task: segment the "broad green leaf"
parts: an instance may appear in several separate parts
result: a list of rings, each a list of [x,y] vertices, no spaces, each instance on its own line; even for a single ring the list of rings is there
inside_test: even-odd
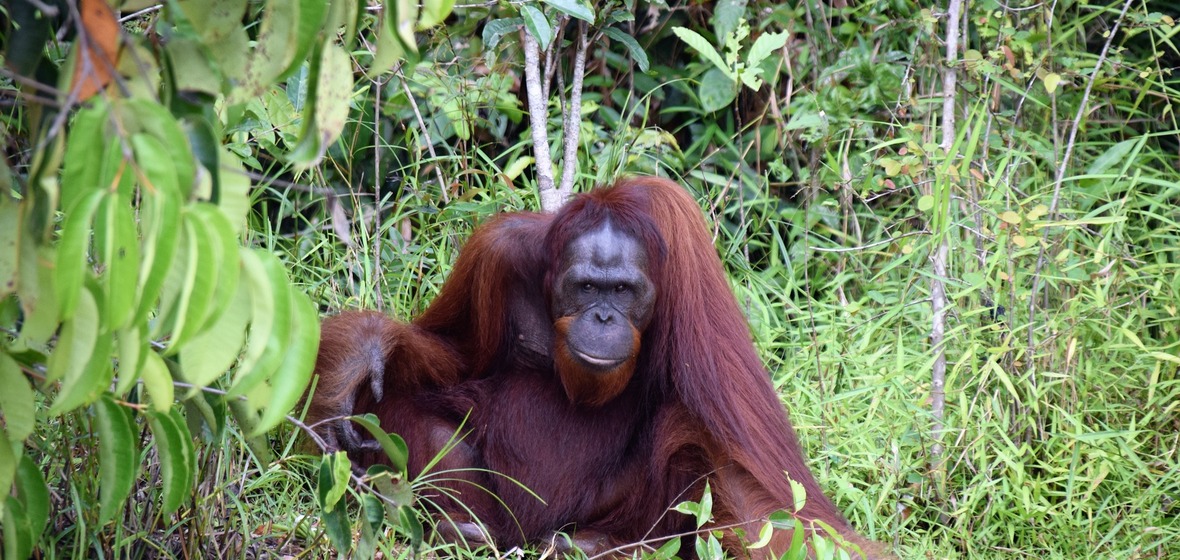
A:
[[[386,73],[399,61],[405,56],[405,49],[397,37],[392,25],[386,24],[384,18],[392,17],[392,11],[387,9],[382,11],[378,25],[374,30],[377,36],[376,51],[370,64],[369,71],[371,75],[380,75]]]
[[[1047,93],[1053,95],[1061,81],[1061,76],[1056,73],[1047,73],[1043,79],[1043,84]]]
[[[929,212],[934,206],[934,197],[931,195],[922,195],[918,201],[918,207],[919,211],[925,212]]]
[[[322,83],[320,79],[324,45],[320,41],[309,55],[309,69],[307,73],[306,88],[306,97],[302,104],[296,103],[296,107],[300,110],[303,124],[298,141],[295,146],[287,155],[287,159],[298,168],[310,167],[317,163],[327,148],[322,145],[320,132],[318,132],[316,115],[318,98],[318,89]]]
[[[246,328],[250,318],[250,290],[247,282],[240,282],[217,322],[194,337],[181,349],[179,354],[181,367],[185,380],[194,386],[188,398],[229,370],[237,359],[246,340]]]
[[[136,135],[131,139],[137,155],[137,162],[141,166],[148,181],[139,206],[140,223],[143,233],[141,261],[139,272],[139,301],[132,324],[141,325],[146,322],[149,314],[157,306],[166,280],[173,268],[179,269],[184,261],[176,259],[176,267],[172,267],[180,244],[182,227],[177,227],[180,223],[181,196],[173,173],[161,168],[167,155],[153,146],[154,142],[148,136]]]
[[[263,94],[292,64],[299,48],[299,27],[301,2],[286,0],[268,0],[263,11],[255,46],[251,53],[247,64],[245,81],[233,91],[239,95],[232,99],[232,103],[238,103]]]
[[[193,446],[193,440],[178,409],[172,407],[167,413],[151,412],[146,413],[149,427],[154,436],[160,461],[160,480],[163,496],[161,510],[166,515],[176,511],[191,491],[194,479],[195,453]]]
[[[330,41],[323,49],[316,94],[315,115],[316,125],[319,132],[321,150],[325,149],[337,139],[347,123],[353,89],[353,75],[351,58],[342,48]]]
[[[759,36],[752,46],[747,56],[746,63],[747,68],[752,68],[760,65],[763,61],[783,47],[788,39],[788,35],[786,31],[775,33],[765,33]]]
[[[94,408],[99,450],[100,497],[99,526],[104,525],[118,514],[131,491],[137,475],[139,455],[135,425],[130,409],[117,403],[108,395],[104,395],[95,402]]]
[[[1143,138],[1132,138],[1117,143],[1111,146],[1094,160],[1086,171],[1086,175],[1100,175],[1104,174],[1116,165],[1123,164],[1127,156],[1138,143],[1142,142]]]
[[[218,206],[206,203],[199,203],[190,207],[191,216],[200,221],[210,244],[216,265],[217,275],[213,285],[214,289],[212,304],[198,328],[198,334],[210,328],[228,308],[226,304],[232,300],[238,290],[241,269],[238,240],[232,225]]]
[[[647,54],[639,44],[632,36],[617,28],[612,27],[605,29],[605,34],[613,40],[623,44],[641,72],[646,73],[649,68],[649,60]]]
[[[217,233],[202,217],[196,207],[208,203],[199,203],[187,208],[183,218],[186,233],[192,233],[195,241],[196,258],[189,276],[191,283],[188,287],[183,310],[175,316],[176,320],[168,347],[168,353],[174,353],[204,328],[206,319],[215,305],[224,304],[215,300],[217,285],[223,263],[222,254],[223,244]]]
[[[317,494],[320,507],[325,512],[331,512],[346,492],[350,483],[351,463],[346,452],[341,451],[322,456],[318,477]]]
[[[12,441],[4,426],[0,424],[0,488],[7,489],[11,488],[17,471],[17,466],[21,456],[14,453],[14,449],[18,451],[23,450],[23,444]],[[0,500],[0,512],[7,514],[6,510],[10,500]],[[7,490],[3,495],[7,496]],[[4,528],[8,528],[7,522]]]
[[[595,16],[592,8],[586,4],[578,0],[544,0],[546,4],[550,5],[568,16],[579,19],[591,24],[595,23]]]
[[[418,25],[418,30],[425,30],[440,24],[449,16],[455,3],[455,0],[423,0],[422,4],[422,8]]]
[[[96,190],[85,195],[65,217],[57,253],[56,276],[57,295],[62,317],[68,319],[73,313],[83,291],[84,280],[89,276],[87,249],[90,242],[92,220],[99,204],[103,198],[106,191]]]
[[[68,214],[72,213],[75,205],[88,194],[103,187],[100,179],[104,158],[108,156],[111,147],[105,132],[107,122],[110,117],[108,106],[100,99],[91,100],[91,105],[78,111],[67,134],[65,155],[61,178],[61,210]]]
[[[330,511],[321,511],[321,516],[322,524],[327,535],[334,548],[345,557],[351,549],[352,545],[352,536],[350,520],[346,508],[340,508]]]
[[[0,192],[0,301],[18,289],[20,267],[21,235],[22,221],[20,217],[21,211],[21,206],[5,192]]]
[[[710,68],[701,79],[699,89],[701,108],[707,112],[718,112],[730,106],[736,98],[737,90],[735,82],[723,71],[717,68]]]
[[[714,35],[720,40],[732,34],[744,16],[747,0],[719,0],[714,4],[712,20]]]
[[[50,508],[49,499],[49,490],[38,465],[34,459],[27,455],[22,455],[17,466],[14,486],[15,496],[8,498],[22,504],[32,543],[36,543],[46,527]]]
[[[114,394],[119,397],[125,396],[139,377],[147,353],[151,352],[141,328],[137,327],[132,327],[116,332],[116,347],[118,354],[118,367],[117,383]]]
[[[54,246],[38,245],[34,235],[30,234],[26,231],[21,234],[20,277],[17,295],[24,315],[24,320],[21,325],[19,338],[15,341],[13,347],[44,347],[51,338],[56,335],[60,321],[59,301],[57,296],[55,267],[56,255]]]
[[[117,192],[110,192],[100,206],[95,219],[97,245],[96,250],[105,269],[104,278],[100,280],[104,294],[104,307],[103,320],[106,330],[117,330],[126,326],[132,320],[136,305],[138,268],[140,264],[139,241],[131,205]]]
[[[673,27],[672,30],[679,38],[701,54],[704,59],[710,62],[727,77],[732,81],[733,77],[733,71],[717,52],[713,46],[703,37],[694,31],[683,27]]]
[[[380,529],[383,525],[385,508],[383,502],[377,497],[371,494],[366,493],[359,496],[361,509],[358,520],[361,525],[360,537],[357,543],[355,557],[361,559],[374,558],[378,541],[383,536]]]
[[[175,184],[179,190],[181,200],[187,200],[192,194],[197,175],[197,166],[187,135],[174,115],[157,102],[144,99],[129,99],[121,105],[122,117],[138,122],[139,129],[134,131],[148,134],[163,150],[165,157],[161,158],[153,156],[153,162],[165,171],[170,170],[175,177]],[[136,165],[147,171],[148,162],[141,159],[141,152],[136,150]],[[156,177],[151,177],[154,183]]]
[[[88,289],[80,288],[78,308],[71,318],[64,322],[56,346],[47,361],[47,381],[51,382],[68,378],[75,378],[81,375],[95,350],[95,346],[99,335],[99,319],[97,305],[93,295]]]
[[[503,37],[518,30],[523,24],[522,18],[502,18],[489,21],[483,26],[482,37],[485,52],[490,52],[494,51]]]
[[[231,225],[234,236],[239,237],[247,231],[247,219],[251,210],[250,196],[251,182],[239,157],[223,147],[220,150],[221,173],[220,192],[218,206]]]
[[[255,434],[264,432],[279,424],[302,397],[310,380],[318,349],[320,332],[318,314],[315,306],[308,297],[299,292],[291,291],[292,322],[290,336],[283,361],[269,381],[271,397],[266,403],[253,402],[254,407],[263,411]]]
[[[331,26],[332,22],[326,21],[329,11],[340,10],[349,14],[354,14],[358,5],[357,0],[344,0],[329,3],[322,0],[299,0],[298,19],[298,28],[296,32],[296,45],[291,62],[285,70],[278,76],[277,80],[282,80],[289,76],[299,68],[313,50],[317,41],[321,40],[321,36],[335,36],[337,30]],[[355,26],[356,17],[345,16],[344,26]],[[346,44],[350,44],[351,38],[346,36]],[[327,24],[329,28],[323,28]]]
[[[174,397],[174,386],[170,371],[163,359],[158,353],[149,350],[145,356],[142,372],[143,385],[147,393],[152,410],[158,413],[165,413],[172,408]]]
[[[247,345],[229,393],[231,398],[248,393],[262,382],[270,377],[282,361],[291,328],[291,300],[283,266],[274,255],[263,251],[250,249],[243,250],[241,255],[245,280],[250,284],[251,320]]]
[[[62,379],[60,391],[49,409],[50,416],[67,412],[90,403],[100,397],[109,387],[114,375],[111,349],[113,336],[110,332],[99,334],[94,344],[93,351],[84,367],[80,369],[67,371]],[[94,304],[94,298],[83,297],[83,302],[90,302],[80,304],[80,308]]]
[[[521,14],[528,32],[538,41],[541,51],[547,51],[550,43],[553,39],[553,29],[545,15],[542,11],[529,4],[525,4],[521,9]]]
[[[177,37],[163,44],[174,80],[171,86],[180,91],[199,92],[215,96],[222,92],[222,76],[216,63],[226,60],[224,56],[219,54],[210,55],[204,48],[204,43],[195,38]],[[235,73],[232,67],[226,72],[240,79],[240,71]],[[240,62],[233,66],[239,68],[243,66]],[[239,59],[245,59],[241,55],[239,50]],[[239,23],[234,27],[240,27]]]
[[[318,38],[330,36],[335,36],[337,44],[341,45],[346,50],[352,50],[354,44],[357,27],[360,4],[368,4],[363,0],[344,0],[344,1],[328,3],[325,21],[322,22],[324,34]],[[314,48],[316,42],[312,42],[309,47]],[[312,0],[299,0],[306,3]]]
[[[389,434],[382,429],[376,416],[372,414],[351,416],[348,419],[364,427],[374,438],[382,448],[394,469],[405,476],[408,463],[408,447],[402,438],[397,434]]]
[[[2,350],[0,350],[0,388],[0,410],[3,414],[4,423],[9,438],[16,442],[23,442],[33,431],[35,423],[34,405],[36,401],[33,391],[28,381],[15,360]],[[0,445],[7,445],[6,441],[0,441]]]
[[[793,511],[797,514],[803,507],[807,500],[807,494],[806,487],[801,483],[793,479],[789,479],[792,492],[792,497]]]
[[[154,339],[162,338],[169,332],[174,332],[183,327],[188,309],[200,262],[201,250],[196,229],[195,221],[182,214],[182,219],[172,226],[180,230],[177,250],[172,265],[168,267],[161,292],[159,313],[153,322],[150,337]],[[170,354],[178,349],[175,335],[165,351]],[[207,243],[204,248],[208,250]]]
[[[418,17],[418,5],[417,0],[385,0],[385,10],[393,9],[393,17],[386,19],[385,23],[391,27],[410,60],[417,60],[418,51],[416,38],[414,32]]]

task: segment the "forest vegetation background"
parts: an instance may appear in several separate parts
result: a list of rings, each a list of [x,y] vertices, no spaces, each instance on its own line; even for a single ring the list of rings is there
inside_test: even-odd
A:
[[[324,557],[348,550],[357,557],[491,556],[426,542],[412,494],[430,484],[393,471],[360,485],[343,457],[308,453],[297,404],[311,378],[319,314],[359,306],[413,318],[437,293],[467,233],[497,212],[549,208],[567,194],[629,174],[658,174],[681,182],[699,201],[754,335],[823,487],[865,535],[893,544],[903,558],[1180,558],[1180,148],[1177,13],[1170,0],[1000,2],[882,0],[666,2],[557,0],[500,2],[248,0],[189,1],[9,0],[2,5],[4,66],[0,73],[4,165],[0,169],[0,470],[5,558]]]

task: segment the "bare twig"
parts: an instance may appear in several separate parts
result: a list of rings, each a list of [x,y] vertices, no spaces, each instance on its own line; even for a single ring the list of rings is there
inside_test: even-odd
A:
[[[1088,108],[1088,100],[1097,77],[1101,74],[1101,69],[1120,26],[1133,0],[1126,0],[1109,34],[1088,81],[1071,127],[1065,150],[1056,172],[1053,194],[1047,215],[1050,222],[1056,220],[1064,178],[1070,162],[1080,124]],[[1028,304],[1028,313],[1030,325],[1035,321],[1037,296],[1041,288],[1041,273],[1046,261],[1046,249],[1051,228],[1044,228]],[[1034,328],[1030,326],[1027,339],[1028,357],[1027,362],[1029,369],[1033,367]]]
[[[522,30],[525,60],[525,73],[528,108],[539,192],[543,211],[551,211],[560,206],[562,202],[555,186],[552,160],[549,148],[547,129],[548,111],[547,99],[543,96],[544,88],[541,82],[540,55],[538,41],[526,30]]]
[[[585,22],[579,22],[576,40],[578,44],[575,56],[569,99],[563,111],[563,142],[562,177],[559,190],[564,202],[572,193],[577,167],[577,155],[581,125],[581,97],[583,85],[587,45],[587,31]]]
[[[932,370],[931,412],[933,421],[931,454],[934,471],[938,471],[942,461],[942,433],[944,429],[946,360],[945,349],[945,321],[948,303],[945,290],[945,279],[947,275],[947,260],[949,251],[948,234],[945,230],[940,233],[940,239],[931,260],[933,271],[931,279],[931,298],[932,318],[930,342],[935,354]],[[941,145],[946,157],[950,158],[955,136],[955,90],[957,78],[955,67],[957,61],[962,0],[949,0],[946,27],[946,63],[943,73],[943,104]]]
[[[422,132],[424,138],[424,142],[433,162],[433,167],[439,186],[443,202],[449,204],[449,185],[445,180],[442,174],[441,167],[438,163],[438,157],[434,149],[432,138],[412,93],[408,86],[407,80],[404,74],[401,64],[394,71],[399,78],[399,81],[415,116],[417,122]],[[374,179],[380,181],[380,176]]]

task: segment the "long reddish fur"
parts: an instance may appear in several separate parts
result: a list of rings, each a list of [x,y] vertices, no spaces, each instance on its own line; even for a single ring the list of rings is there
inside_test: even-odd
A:
[[[465,246],[440,294],[424,313],[407,325],[371,312],[347,312],[325,321],[317,369],[321,380],[308,412],[314,421],[352,412],[376,411],[386,428],[398,427],[411,447],[411,470],[420,469],[438,446],[438,424],[415,419],[433,412],[414,395],[453,387],[478,396],[478,387],[507,378],[510,398],[560,385],[559,379],[528,381],[513,377],[515,370],[536,370],[521,350],[520,324],[545,308],[548,285],[567,242],[607,220],[639,239],[649,254],[649,271],[658,292],[651,324],[644,333],[633,380],[622,396],[602,406],[601,417],[574,412],[552,420],[569,431],[566,453],[594,453],[602,432],[643,424],[652,426],[655,439],[643,448],[651,456],[637,467],[622,467],[600,492],[604,521],[597,528],[610,543],[648,536],[632,527],[638,519],[658,536],[683,529],[686,521],[666,511],[671,502],[699,497],[701,476],[708,476],[714,490],[716,526],[743,524],[744,533],[753,536],[768,513],[790,508],[794,497],[788,477],[805,487],[807,500],[798,517],[830,525],[872,558],[890,558],[880,547],[857,534],[823,492],[807,466],[794,431],[751,340],[746,321],[733,295],[696,201],[678,185],[664,178],[627,179],[578,197],[556,215],[518,213],[501,216],[478,228]],[[596,472],[551,473],[532,470],[523,474],[541,481],[559,504]],[[558,515],[509,496],[504,503],[525,512],[522,518],[494,523],[561,527],[566,520],[546,518]],[[766,548],[742,553],[734,532],[728,532],[727,549],[760,559],[785,550],[791,534],[780,531]],[[376,403],[366,382],[377,367],[385,374],[385,400]],[[484,450],[462,448],[452,467],[480,461]],[[545,438],[552,427],[519,426],[514,436]],[[538,446],[534,470],[563,461]],[[496,407],[505,403],[472,403],[471,407]],[[563,357],[549,356],[560,365]]]

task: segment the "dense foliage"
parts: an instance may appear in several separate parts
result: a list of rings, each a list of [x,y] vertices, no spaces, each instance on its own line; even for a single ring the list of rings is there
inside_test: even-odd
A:
[[[342,456],[319,457],[300,435],[298,400],[310,378],[318,311],[368,306],[411,317],[434,297],[470,227],[500,211],[539,208],[531,123],[546,122],[553,153],[560,152],[571,89],[581,86],[577,162],[559,158],[550,174],[574,165],[579,190],[632,172],[668,175],[692,190],[715,229],[714,239],[821,482],[858,528],[909,557],[1175,558],[1180,552],[1180,139],[1177,27],[1169,2],[969,3],[953,35],[949,7],[905,0],[681,3],[554,0],[493,3],[232,0],[105,3],[101,0],[8,0],[2,7],[5,69],[0,74],[4,164],[0,169],[0,488],[14,488],[2,503],[5,558],[321,555],[355,546],[354,554],[484,556],[424,542],[413,496],[432,484],[390,469],[360,482]],[[535,37],[550,70],[549,115],[528,117],[522,32]],[[585,79],[572,72],[585,33]]]

